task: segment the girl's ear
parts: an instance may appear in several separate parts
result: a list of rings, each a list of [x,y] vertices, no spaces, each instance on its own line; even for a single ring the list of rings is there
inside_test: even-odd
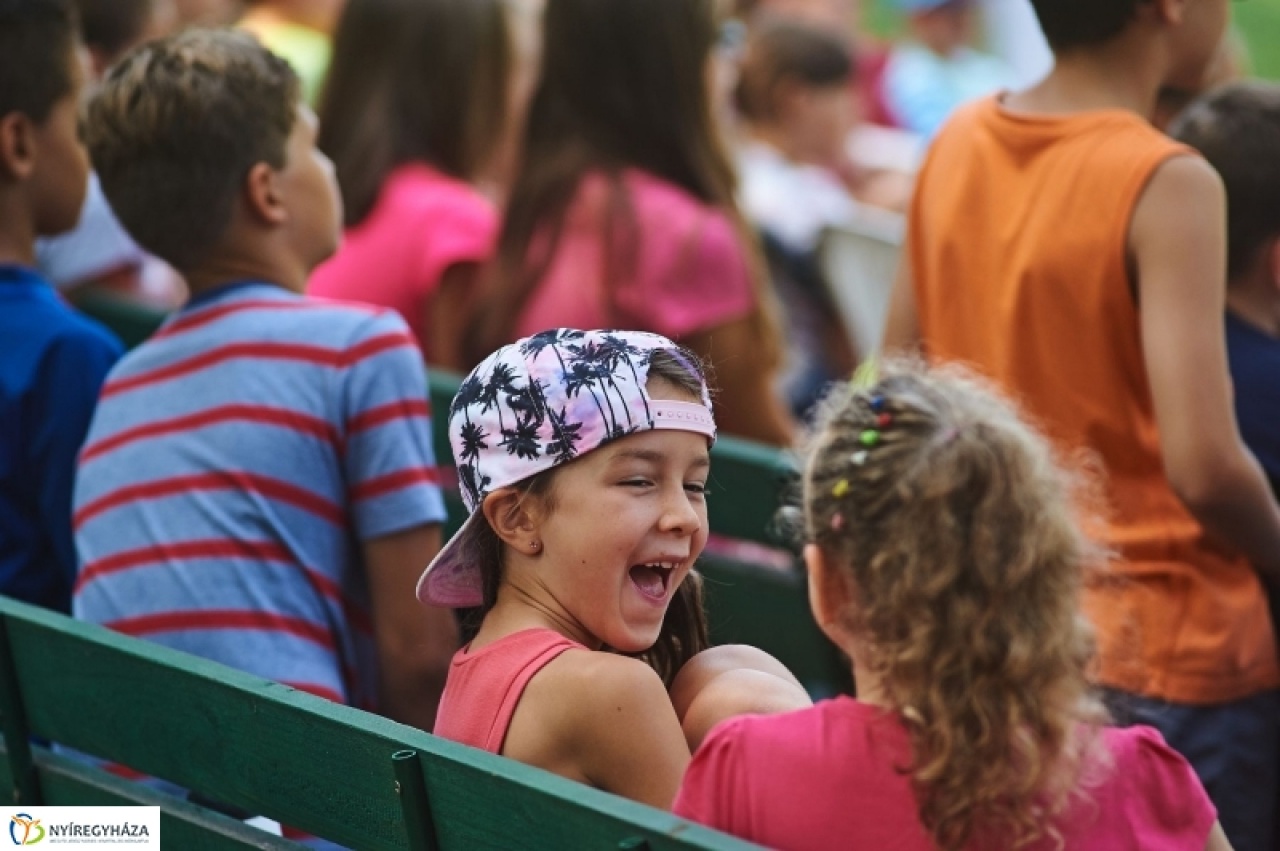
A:
[[[833,562],[822,548],[815,544],[809,544],[804,547],[803,555],[808,574],[808,586],[810,605],[816,622],[829,639],[847,654],[852,655],[854,640],[847,626],[854,603],[854,596],[850,578]]]
[[[484,499],[481,508],[488,523],[498,537],[505,543],[521,550],[526,550],[531,539],[536,540],[538,528],[537,516],[531,511],[530,500],[513,487],[503,487],[492,492]]]

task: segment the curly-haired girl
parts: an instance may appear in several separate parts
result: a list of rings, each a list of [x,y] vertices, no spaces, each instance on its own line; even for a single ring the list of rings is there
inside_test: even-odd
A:
[[[1009,404],[977,379],[955,368],[929,372],[903,362],[889,365],[873,388],[838,390],[826,403],[804,479],[803,509],[813,613],[825,631],[853,660],[859,698],[840,697],[788,715],[730,720],[710,733],[687,771],[675,811],[774,848],[994,848],[1228,848],[1206,794],[1187,763],[1151,728],[1107,729],[1105,710],[1087,680],[1093,635],[1078,606],[1086,566],[1103,558],[1081,530],[1079,490],[1053,459],[1047,443]]]

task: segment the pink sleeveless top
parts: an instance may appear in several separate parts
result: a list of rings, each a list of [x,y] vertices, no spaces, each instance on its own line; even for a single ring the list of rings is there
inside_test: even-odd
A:
[[[457,652],[453,658],[442,698],[438,709],[434,732],[438,736],[496,754],[501,753],[511,719],[525,688],[534,675],[563,652],[584,646],[549,629],[535,628],[514,633],[471,653],[468,646]]]

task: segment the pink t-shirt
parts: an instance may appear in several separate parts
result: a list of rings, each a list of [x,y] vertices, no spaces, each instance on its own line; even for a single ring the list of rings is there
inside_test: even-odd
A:
[[[549,629],[529,629],[514,633],[473,652],[466,646],[454,655],[437,714],[434,733],[444,738],[497,754],[501,753],[511,719],[525,688],[534,675],[563,652],[584,646]]]
[[[769,847],[784,849],[866,848],[881,851],[934,851],[935,845],[921,824],[909,778],[896,769],[909,763],[911,754],[907,731],[895,717],[851,698],[839,697],[803,710],[775,716],[746,716],[730,720],[715,728],[692,759],[673,807],[676,814]],[[1202,851],[1217,814],[1190,765],[1151,728],[1104,729],[1102,739],[1114,762],[1090,787],[1087,799],[1076,799],[1057,825],[1067,848],[1094,851],[1145,849]],[[1052,840],[1044,837],[1031,851],[1054,848]]]
[[[609,305],[605,283],[607,258],[603,230],[606,212],[616,202],[611,180],[596,172],[583,179],[567,213],[564,228],[549,267],[517,322],[517,338],[554,327],[613,328],[654,332],[677,340],[749,315],[756,303],[747,256],[729,217],[676,186],[639,170],[626,170],[622,178],[626,202],[621,221],[634,220],[636,241],[623,240],[634,264],[623,261],[626,271],[610,281],[615,304]]]
[[[425,339],[427,309],[445,271],[456,263],[485,263],[493,252],[499,224],[495,207],[468,184],[443,174],[422,163],[409,163],[395,169],[385,182],[373,209],[361,222],[345,231],[343,244],[335,255],[315,270],[308,285],[309,295],[364,302],[394,309],[402,315],[420,341]]]

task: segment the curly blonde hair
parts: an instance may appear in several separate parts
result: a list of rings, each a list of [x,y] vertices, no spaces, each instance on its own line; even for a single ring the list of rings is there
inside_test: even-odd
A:
[[[822,410],[804,481],[804,519],[807,537],[851,578],[856,600],[846,624],[870,649],[859,665],[878,674],[911,736],[912,763],[901,768],[912,777],[922,823],[944,851],[971,844],[1019,848],[1056,832],[1046,826],[1081,785],[1106,713],[1086,677],[1093,650],[1092,629],[1079,611],[1085,567],[1103,558],[1082,530],[1080,484],[1057,464],[1047,441],[1020,418],[1014,406],[974,375],[953,366],[927,370],[911,360],[886,363],[874,387],[837,389]]]

